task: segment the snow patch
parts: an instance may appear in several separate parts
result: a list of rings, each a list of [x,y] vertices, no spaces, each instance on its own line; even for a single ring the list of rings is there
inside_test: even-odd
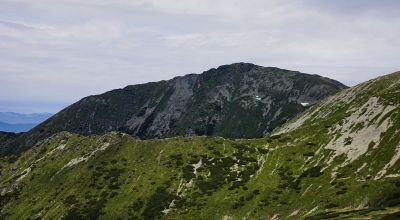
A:
[[[300,104],[305,107],[309,105],[309,103],[307,102],[301,102]]]

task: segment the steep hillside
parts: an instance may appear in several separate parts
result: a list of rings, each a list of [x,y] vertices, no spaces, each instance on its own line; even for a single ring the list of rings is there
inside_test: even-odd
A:
[[[339,93],[312,107],[269,137],[258,139],[230,140],[218,137],[178,137],[159,140],[139,140],[122,133],[113,132],[102,135],[85,136],[62,132],[44,140],[20,156],[1,157],[0,199],[1,219],[23,219],[32,218],[55,219],[254,219],[393,219],[400,218],[400,72],[376,79]]]
[[[162,138],[180,135],[198,135],[221,136],[229,138],[238,138],[261,137],[304,110],[305,103],[312,104],[346,87],[333,80],[314,75],[310,75],[276,68],[268,68],[246,63],[237,63],[219,67],[200,74],[192,74],[170,80],[131,86],[115,90],[99,95],[87,97],[63,110],[31,131],[21,136],[17,141],[5,143],[0,149],[4,153],[14,153],[30,147],[37,142],[58,132],[65,131],[86,135],[95,134],[101,134],[111,131],[121,131],[142,139]]]
[[[400,72],[392,74],[375,79],[343,91],[333,96],[328,98],[291,121],[278,130],[274,134],[290,133],[293,136],[299,137],[298,141],[316,143],[320,145],[318,157],[328,161],[329,164],[335,161],[342,161],[341,166],[327,166],[340,173],[340,169],[351,163],[356,164],[363,167],[360,172],[368,165],[372,165],[377,168],[381,167],[387,157],[393,156],[391,163],[385,164],[385,168],[374,178],[378,179],[392,169],[397,172],[396,162],[400,157],[400,135],[398,134],[400,127],[400,117],[399,113],[400,97]]]
[[[10,140],[13,140],[22,134],[18,134],[10,132],[6,132],[0,131],[0,143],[5,143]]]

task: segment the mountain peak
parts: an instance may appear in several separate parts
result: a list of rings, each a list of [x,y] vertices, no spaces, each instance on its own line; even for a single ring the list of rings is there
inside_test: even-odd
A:
[[[252,63],[241,62],[237,62],[237,63],[228,64],[219,66],[219,67],[216,68],[218,69],[233,68],[244,69],[250,69],[256,67],[261,67]]]
[[[60,131],[67,131],[84,135],[95,134],[101,134],[111,131],[122,131],[140,139],[149,139],[188,135],[197,135],[220,136],[228,138],[247,138],[262,137],[291,118],[305,110],[304,103],[312,104],[344,88],[338,83],[334,83],[313,75],[275,68],[267,68],[248,63],[233,63],[208,70],[200,74],[192,74],[168,80],[137,85],[132,85],[122,89],[113,90],[99,95],[87,97],[63,110],[31,131],[21,136],[19,143],[25,143],[14,147],[9,143],[3,149],[18,151],[18,148],[28,148],[38,141]]]

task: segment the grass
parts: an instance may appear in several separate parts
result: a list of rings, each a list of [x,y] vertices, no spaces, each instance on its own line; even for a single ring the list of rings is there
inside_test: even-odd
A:
[[[372,96],[379,97],[383,103],[399,106],[400,100],[391,98],[390,94],[397,95],[390,84],[400,81],[398,73],[343,92],[344,94],[355,91],[356,97],[348,102],[344,100],[310,108],[305,114],[314,116],[302,123],[300,128],[289,132],[262,138],[229,140],[219,137],[176,137],[157,140],[138,140],[122,133],[114,132],[98,135],[85,136],[62,132],[18,156],[0,157],[1,178],[0,183],[0,219],[208,219],[263,219],[277,216],[281,219],[380,219],[395,219],[400,215],[400,178],[396,176],[377,178],[378,174],[392,158],[400,141],[400,116],[394,110],[390,114],[391,126],[380,135],[379,141],[369,142],[368,151],[351,162],[344,153],[331,160],[336,151],[323,147],[340,135],[333,128],[340,125],[349,114],[349,110],[360,107]],[[399,161],[388,169],[386,175],[399,173]],[[369,123],[355,124],[349,135],[355,134]],[[82,157],[87,159],[72,166],[66,166],[70,161]],[[352,147],[355,139],[347,139],[342,147]],[[107,143],[107,148],[98,150]]]

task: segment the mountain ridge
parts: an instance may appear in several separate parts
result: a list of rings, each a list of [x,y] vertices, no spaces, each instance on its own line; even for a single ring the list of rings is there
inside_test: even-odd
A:
[[[174,78],[170,80],[128,86],[98,95],[86,97],[66,108],[30,131],[22,135],[16,141],[5,143],[0,149],[3,154],[20,152],[32,146],[38,141],[60,131],[68,131],[85,135],[92,134],[99,134],[111,131],[121,131],[142,139],[161,138],[186,135],[202,135],[221,136],[231,138],[246,138],[261,137],[305,109],[302,103],[314,104],[323,98],[347,87],[337,81],[318,76],[271,67],[263,67],[247,63],[236,63],[213,68],[200,74],[191,74]],[[258,124],[250,123],[258,120]]]
[[[62,132],[45,139],[19,156],[0,157],[1,176],[0,181],[0,218],[18,219],[36,216],[46,219],[108,219],[112,218],[137,219],[244,219],[398,219],[400,215],[400,71],[342,91],[321,101],[287,123],[269,136],[258,139],[226,139],[221,137],[191,136],[162,139],[140,140],[126,134],[114,131],[101,135],[94,134],[87,136]]]

